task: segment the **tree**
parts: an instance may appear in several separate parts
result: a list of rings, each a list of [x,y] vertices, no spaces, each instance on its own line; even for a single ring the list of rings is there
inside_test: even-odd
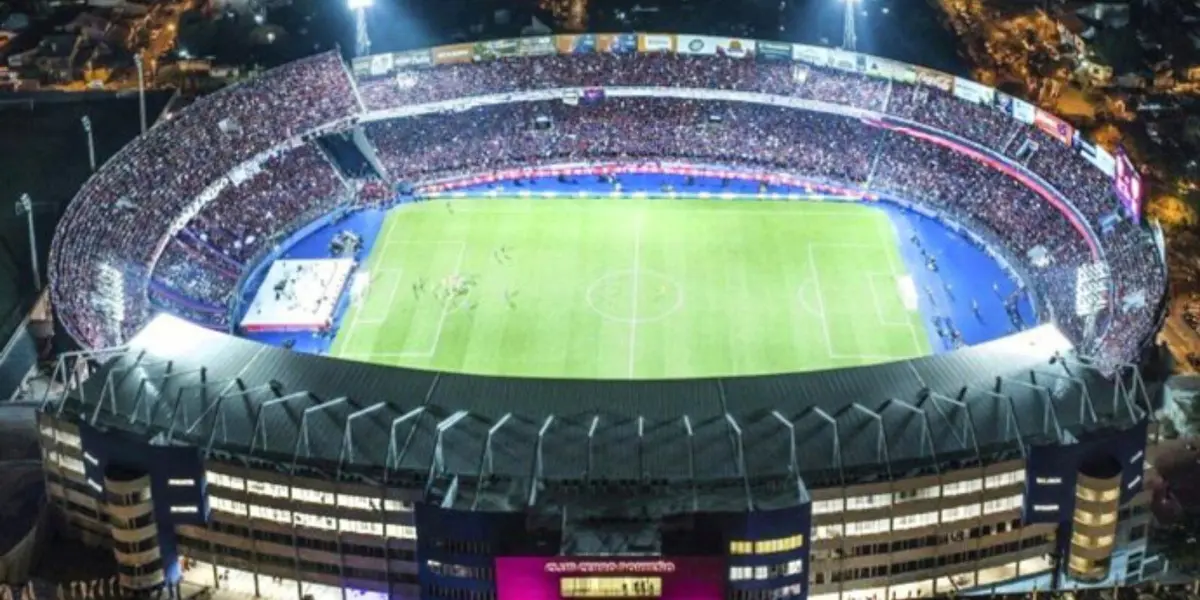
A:
[[[1171,232],[1182,227],[1191,227],[1197,223],[1197,214],[1193,207],[1176,195],[1164,193],[1156,196],[1146,204],[1146,216],[1158,220],[1166,232]]]

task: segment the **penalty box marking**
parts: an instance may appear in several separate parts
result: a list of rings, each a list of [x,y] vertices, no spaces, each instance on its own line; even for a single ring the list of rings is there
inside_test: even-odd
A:
[[[378,352],[344,352],[339,355],[343,357],[354,357],[371,358],[375,357],[392,358],[429,358],[435,355],[447,317],[459,307],[451,302],[443,302],[435,332],[434,338],[428,350],[420,351]],[[385,250],[390,245],[457,245],[459,249],[458,258],[452,275],[457,275],[461,272],[467,248],[467,242],[460,240],[433,240],[429,241],[415,240],[396,240],[384,243]],[[383,319],[367,321],[353,321],[351,331],[348,335],[343,348],[348,347],[357,324],[380,324],[386,321],[387,314]],[[388,298],[387,309],[389,315],[393,308],[401,277],[397,277]],[[403,269],[384,269],[379,271],[381,274],[396,271],[403,273]]]

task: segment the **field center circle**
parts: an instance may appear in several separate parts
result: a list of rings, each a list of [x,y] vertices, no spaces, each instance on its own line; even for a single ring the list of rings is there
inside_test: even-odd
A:
[[[588,288],[586,294],[587,305],[604,319],[624,323],[643,323],[661,320],[676,312],[683,304],[683,289],[673,278],[651,270],[639,270],[636,274],[631,270],[621,270],[607,273],[596,280]],[[638,297],[634,299],[635,292]]]

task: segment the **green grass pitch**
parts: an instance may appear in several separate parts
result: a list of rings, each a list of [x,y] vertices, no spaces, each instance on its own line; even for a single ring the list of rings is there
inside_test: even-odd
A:
[[[350,306],[330,353],[340,357],[390,365],[490,375],[608,379],[656,379],[746,375],[839,368],[928,355],[930,347],[888,215],[872,206],[838,202],[780,201],[474,198],[409,205],[392,211],[366,265],[371,284]],[[459,285],[466,293],[446,299],[441,290]]]

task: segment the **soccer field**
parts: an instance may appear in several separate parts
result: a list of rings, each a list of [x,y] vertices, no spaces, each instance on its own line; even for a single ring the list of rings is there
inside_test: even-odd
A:
[[[931,351],[917,307],[917,291],[902,262],[888,214],[871,206],[839,202],[589,199],[471,199],[405,205],[390,212],[366,265],[371,284],[348,310],[330,353],[346,358],[390,365],[491,375],[609,379],[653,379],[762,374],[847,367],[926,355]]]

